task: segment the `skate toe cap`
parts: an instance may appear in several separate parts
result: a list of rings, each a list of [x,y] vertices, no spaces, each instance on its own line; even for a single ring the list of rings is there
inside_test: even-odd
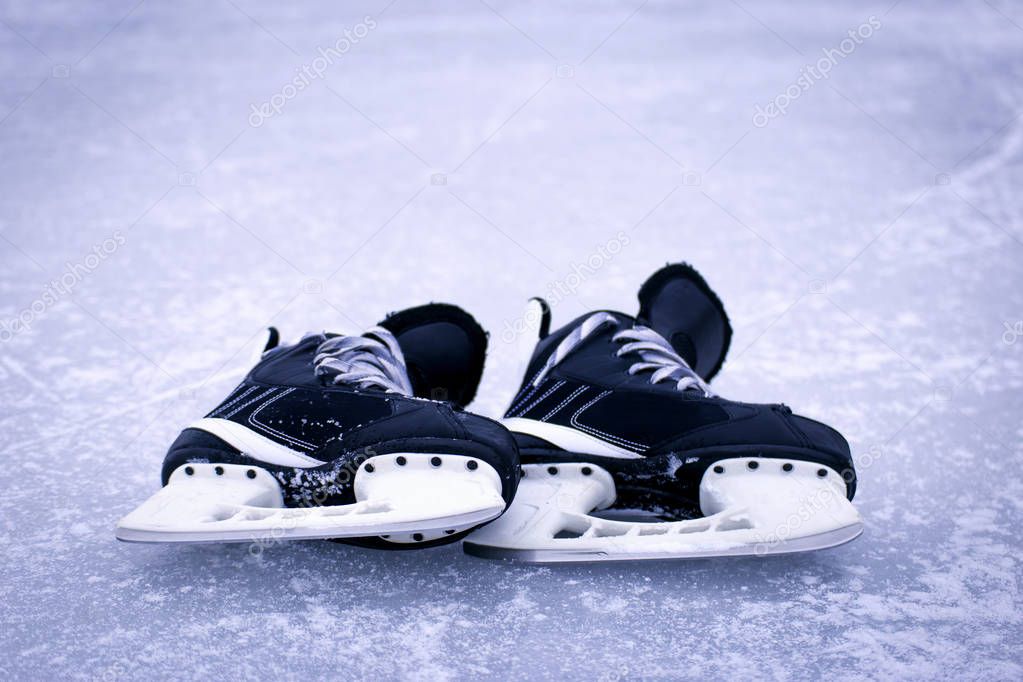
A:
[[[836,429],[815,420],[793,414],[788,416],[789,423],[805,437],[811,449],[827,454],[834,462],[826,462],[842,475],[847,483],[849,498],[854,496],[856,485],[856,476],[850,447],[846,439]]]
[[[823,423],[798,415],[788,415],[788,420],[791,425],[804,435],[812,448],[823,450],[847,457],[851,457],[848,442],[837,430]]]
[[[517,460],[518,450],[516,442],[510,431],[496,421],[471,413],[457,411],[453,413],[461,425],[466,431],[469,438],[486,446],[497,452]]]

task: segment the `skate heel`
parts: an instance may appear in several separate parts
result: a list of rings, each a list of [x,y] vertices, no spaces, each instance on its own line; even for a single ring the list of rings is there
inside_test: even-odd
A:
[[[613,479],[604,469],[590,464],[527,465],[514,503],[503,517],[470,536],[463,546],[468,553],[488,558],[506,558],[536,562],[690,558],[729,555],[763,555],[815,550],[840,545],[857,537],[863,531],[859,515],[846,498],[842,477],[827,467],[804,461],[756,458],[737,458],[717,462],[705,472],[699,489],[703,518],[673,522],[651,522],[612,520],[591,515],[593,511],[612,505],[616,495]]]
[[[218,542],[387,536],[390,541],[414,543],[440,538],[479,525],[499,516],[505,507],[499,474],[489,464],[475,458],[444,454],[396,453],[371,457],[360,464],[354,479],[355,504],[285,508],[281,488],[275,477],[262,468],[242,465],[193,463],[178,467],[171,475],[167,485],[119,522],[115,534],[120,540],[144,542]]]

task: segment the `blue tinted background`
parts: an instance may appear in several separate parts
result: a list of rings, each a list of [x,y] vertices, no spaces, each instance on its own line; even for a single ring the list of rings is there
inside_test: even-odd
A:
[[[624,2],[276,3],[251,1],[50,3],[9,0],[0,7],[0,430],[0,674],[13,678],[265,677],[546,678],[899,677],[1018,678],[1023,674],[1020,575],[1023,306],[1023,6],[1015,2]],[[717,389],[733,399],[785,402],[842,430],[854,446],[865,536],[837,550],[776,559],[542,568],[476,561],[452,547],[415,553],[381,553],[314,541],[272,547],[254,555],[247,546],[174,547],[119,544],[111,533],[116,519],[156,489],[162,452],[181,427],[217,403],[248,364],[268,323],[292,338],[308,330],[361,331],[390,311],[434,299],[462,304],[492,331],[488,365],[476,410],[499,416],[519,379],[516,324],[529,295],[552,297],[556,324],[598,307],[634,311],[636,288],[658,265],[684,259],[696,265],[723,296],[737,332]]]

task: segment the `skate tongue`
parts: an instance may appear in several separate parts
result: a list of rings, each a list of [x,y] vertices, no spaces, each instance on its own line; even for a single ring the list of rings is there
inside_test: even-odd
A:
[[[280,334],[278,328],[271,326],[267,328],[267,338],[262,352],[265,353],[276,348],[280,345]]]
[[[415,396],[428,399],[449,401],[463,407],[473,400],[482,375],[487,343],[487,334],[473,317],[463,309],[449,304],[431,303],[391,314],[379,324],[394,334],[403,353]]]
[[[650,327],[666,339],[674,349],[704,380],[709,381],[721,368],[731,340],[732,330],[723,304],[701,275],[686,262],[668,265],[656,272],[644,283],[639,292],[640,309],[637,319],[638,324]]]

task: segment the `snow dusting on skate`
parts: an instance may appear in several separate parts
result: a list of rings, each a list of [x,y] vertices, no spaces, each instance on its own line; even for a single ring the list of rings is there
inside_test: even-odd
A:
[[[1012,2],[641,2],[267,3],[40,3],[15,0],[0,8],[0,178],[0,452],[0,679],[402,679],[898,678],[1021,679],[1022,675],[1023,426],[1023,7]],[[181,429],[227,396],[263,345],[268,324],[293,339],[309,328],[359,333],[395,310],[433,300],[461,304],[491,332],[487,369],[473,410],[501,414],[521,379],[518,330],[530,295],[549,298],[556,326],[597,308],[636,312],[636,289],[655,268],[678,259],[692,262],[720,294],[736,330],[732,351],[713,389],[732,399],[783,403],[838,427],[854,448],[865,534],[839,549],[786,557],[537,567],[476,559],[455,546],[416,552],[382,552],[325,542],[170,547],[116,542],[113,524],[157,489],[163,453]],[[873,17],[881,26],[846,51],[845,39]],[[348,40],[318,73],[316,57]],[[826,79],[805,69],[827,61]]]

